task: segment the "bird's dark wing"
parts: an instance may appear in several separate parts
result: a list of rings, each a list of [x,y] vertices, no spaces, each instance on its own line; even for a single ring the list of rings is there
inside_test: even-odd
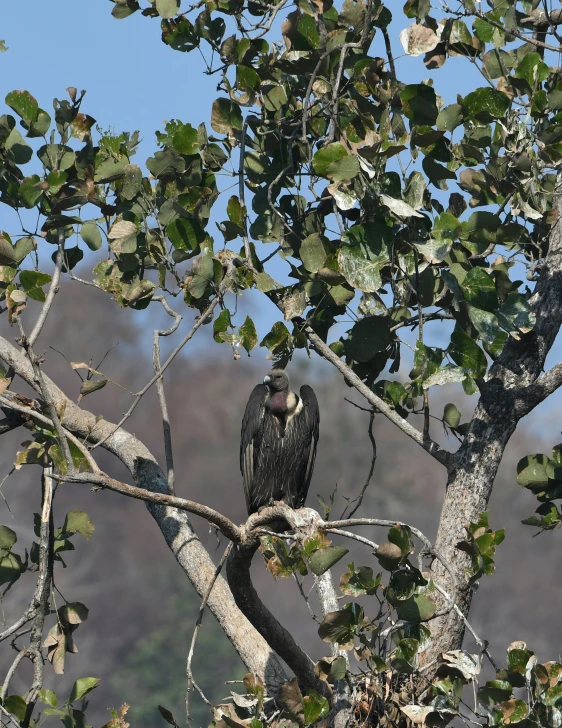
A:
[[[301,488],[302,497],[302,505],[304,505],[313,471],[319,435],[319,422],[320,420],[318,402],[315,394],[312,388],[307,385],[303,385],[300,390],[300,395],[303,405],[303,409],[299,416],[301,420],[301,435],[305,443],[303,457],[306,461],[306,467]]]
[[[249,513],[253,499],[253,490],[254,470],[258,455],[263,433],[263,422],[265,410],[265,403],[267,392],[267,386],[260,384],[253,389],[247,404],[242,422],[240,452],[240,465]]]

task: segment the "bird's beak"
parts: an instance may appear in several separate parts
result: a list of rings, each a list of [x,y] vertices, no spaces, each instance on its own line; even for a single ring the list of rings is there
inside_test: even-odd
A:
[[[271,381],[271,379],[269,375],[266,375],[263,380],[263,384],[268,385]]]

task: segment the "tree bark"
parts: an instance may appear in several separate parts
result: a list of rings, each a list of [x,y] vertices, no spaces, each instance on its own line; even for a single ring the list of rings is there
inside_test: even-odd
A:
[[[562,197],[556,195],[553,205],[560,216],[551,231],[548,251],[530,304],[537,318],[534,329],[517,340],[511,337],[490,370],[488,380],[482,385],[480,398],[471,421],[470,429],[454,460],[454,466],[450,471],[435,544],[435,548],[450,564],[458,581],[457,604],[466,618],[469,612],[473,593],[466,573],[469,565],[469,555],[456,549],[456,544],[466,535],[465,526],[477,520],[480,513],[487,509],[494,482],[505,448],[516,428],[518,421],[532,410],[542,400],[534,394],[533,386],[542,373],[547,355],[551,348],[562,323],[562,201]],[[463,618],[454,609],[449,615],[432,623],[433,642],[424,655],[426,665],[438,658],[443,651],[461,648],[465,629]],[[445,589],[450,588],[450,577],[436,560],[432,569],[433,576]]]

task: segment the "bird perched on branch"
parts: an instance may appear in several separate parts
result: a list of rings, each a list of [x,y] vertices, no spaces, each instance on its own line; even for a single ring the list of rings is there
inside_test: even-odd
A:
[[[275,501],[282,501],[293,508],[301,508],[305,502],[313,470],[319,433],[319,411],[317,399],[311,387],[307,385],[301,387],[299,396],[289,389],[289,377],[283,369],[273,369],[251,393],[242,422],[240,456],[240,464],[242,473],[248,513],[253,513]]]

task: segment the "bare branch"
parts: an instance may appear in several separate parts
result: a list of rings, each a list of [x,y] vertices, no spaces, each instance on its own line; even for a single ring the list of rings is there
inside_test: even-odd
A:
[[[556,391],[562,384],[562,363],[558,363],[540,377],[532,384],[519,390],[517,394],[516,412],[518,417],[525,416],[535,407]]]
[[[28,338],[30,345],[34,345],[44,325],[54,300],[56,294],[58,293],[60,277],[64,256],[64,245],[65,237],[64,228],[59,228],[58,233],[58,248],[55,261],[55,265],[49,290],[36,323],[31,333]]]
[[[166,313],[175,318],[174,324],[166,330],[154,330],[153,335],[153,363],[155,374],[161,374],[156,383],[157,394],[161,411],[162,418],[166,465],[167,471],[168,491],[173,495],[175,491],[174,482],[174,468],[173,453],[171,435],[171,428],[165,395],[164,382],[161,373],[160,351],[159,338],[168,336],[174,333],[177,329],[183,317],[171,309],[168,304],[165,298],[159,296],[152,299],[161,303]]]
[[[78,406],[63,393],[47,376],[43,374],[45,383],[53,400],[63,414],[63,426],[77,437],[94,444],[104,440],[104,448],[118,457],[128,469],[138,486],[149,493],[157,493],[169,498],[166,478],[151,452],[135,437],[123,429],[116,430],[115,424],[104,420],[97,420],[94,414]],[[220,575],[207,604],[250,672],[259,675],[272,695],[287,679],[286,673],[277,657],[269,645],[238,608],[224,579]],[[195,534],[186,513],[164,503],[147,502],[147,507],[160,529],[165,540],[181,567],[200,595],[204,595],[216,568],[209,555]],[[13,368],[19,376],[38,392],[40,388],[35,380],[33,370],[27,358],[4,338],[0,337],[0,359]]]
[[[455,456],[442,448],[428,437],[424,438],[423,434],[404,419],[393,409],[364,384],[361,380],[322,340],[308,325],[305,329],[305,333],[317,352],[335,366],[352,386],[363,395],[376,410],[382,414],[449,470],[453,467]]]
[[[224,536],[235,543],[239,543],[242,537],[240,529],[229,519],[213,509],[193,501],[162,493],[156,493],[118,481],[101,472],[95,473],[75,473],[65,475],[55,473],[52,477],[61,482],[68,482],[98,485],[123,494],[133,498],[156,504],[169,506],[204,518],[219,529]]]
[[[374,419],[375,415],[374,411],[370,411],[370,416],[368,430],[368,434],[372,449],[372,457],[367,478],[358,497],[349,503],[343,511],[341,518],[344,518],[347,509],[352,503],[356,503],[354,507],[350,512],[348,517],[353,517],[353,516],[361,506],[365,494],[370,484],[377,458],[377,446],[373,431]]]
[[[188,726],[192,724],[189,710],[189,694],[194,683],[191,666],[194,652],[195,645],[201,626],[208,600],[218,577],[220,574],[233,545],[231,541],[228,545],[216,569],[214,577],[210,582],[201,604],[197,621],[194,630],[187,659],[186,667],[187,685],[185,697],[186,718]]]
[[[9,686],[12,679],[20,663],[27,653],[27,649],[23,649],[18,652],[4,679],[0,695],[0,699],[3,703],[8,693]]]
[[[218,304],[222,294],[220,290],[219,293],[205,310],[198,318],[188,333],[168,357],[160,369],[160,373],[151,378],[149,382],[140,391],[136,393],[134,401],[121,419],[111,432],[107,436],[96,443],[92,448],[92,450],[104,444],[108,438],[115,434],[130,417],[142,398],[151,387],[155,384],[175,358],[194,335],[199,328],[208,320],[208,318]]]
[[[313,661],[300,647],[290,632],[282,626],[261,601],[251,581],[250,565],[259,543],[255,538],[253,543],[237,544],[231,552],[227,561],[227,575],[229,585],[239,608],[275,651],[289,666],[301,683],[316,690],[322,694],[326,692],[326,685],[315,674]]]

